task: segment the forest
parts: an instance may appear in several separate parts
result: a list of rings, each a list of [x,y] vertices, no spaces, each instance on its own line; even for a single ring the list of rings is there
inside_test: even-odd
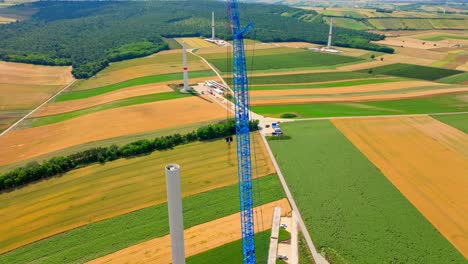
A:
[[[144,139],[132,142],[122,146],[112,145],[108,147],[96,147],[66,156],[59,156],[46,160],[41,163],[35,162],[28,163],[25,167],[21,167],[0,175],[0,191],[21,186],[31,182],[52,177],[63,174],[71,170],[97,163],[101,164],[121,158],[130,158],[149,154],[155,151],[161,151],[171,149],[179,145],[187,144],[191,142],[210,140],[234,135],[236,133],[235,122],[232,118],[224,122],[203,126],[194,131],[184,135],[176,134],[166,136],[158,137],[152,140]],[[250,132],[258,130],[258,120],[249,121]]]
[[[174,1],[91,1],[44,1],[28,3],[13,7],[18,10],[34,8],[37,12],[29,19],[0,26],[0,60],[48,65],[73,65],[73,75],[77,78],[89,78],[104,68],[111,62],[145,56],[169,48],[162,38],[201,36],[209,36],[211,32],[210,23],[212,10],[216,14],[218,38],[230,39],[230,31],[227,20],[226,4],[222,1],[196,0],[185,1],[176,0]],[[310,19],[317,15],[315,11],[298,9],[286,6],[244,3],[240,5],[242,24],[254,22],[254,28],[247,37],[266,42],[303,41],[321,44],[327,43],[328,25],[319,19]],[[334,45],[339,46],[360,48],[392,53],[393,49],[372,44],[368,41],[384,39],[382,35],[340,28],[334,30]]]

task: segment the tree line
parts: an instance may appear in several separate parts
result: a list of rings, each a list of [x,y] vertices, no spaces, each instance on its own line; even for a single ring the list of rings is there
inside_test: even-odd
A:
[[[32,162],[23,167],[17,168],[4,174],[0,175],[0,191],[22,186],[35,181],[60,175],[72,170],[96,163],[101,163],[101,164],[121,158],[130,158],[151,153],[155,151],[159,151],[171,149],[176,146],[186,144],[197,141],[204,141],[234,135],[236,130],[234,119],[230,119],[225,122],[203,126],[189,133],[182,135],[177,133],[172,135],[158,137],[152,140],[144,139],[132,142],[122,146],[112,145],[108,147],[97,147],[93,148],[66,156],[53,157],[40,163],[36,162]],[[258,129],[258,120],[249,122],[250,131],[254,131]]]
[[[219,1],[197,0],[176,0],[174,1],[39,1],[14,7],[20,12],[22,8],[39,10],[30,19],[8,24],[0,25],[0,60],[50,65],[73,65],[73,75],[77,78],[89,78],[107,66],[111,62],[144,56],[169,48],[162,38],[211,36],[211,11],[215,11],[217,36],[224,39],[231,39],[231,34],[227,20],[225,3]],[[298,9],[286,6],[251,3],[240,3],[242,24],[255,23],[254,29],[247,37],[267,42],[304,41],[321,44],[327,43],[328,25],[323,22],[315,11]],[[383,50],[369,41],[383,40],[384,36],[375,34],[336,27],[334,34],[334,45],[390,52],[390,48]]]

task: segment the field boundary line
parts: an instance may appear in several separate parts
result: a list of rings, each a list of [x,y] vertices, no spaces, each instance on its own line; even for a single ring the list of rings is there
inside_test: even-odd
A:
[[[358,118],[362,119],[367,118],[381,118],[402,117],[415,117],[422,116],[443,115],[451,115],[464,114],[468,114],[468,111],[464,111],[462,112],[449,112],[443,113],[445,112],[434,113],[414,114],[410,114],[390,115],[380,115],[360,116],[351,116],[331,117],[326,117],[308,118],[294,119],[290,119],[290,121],[307,121],[322,120],[343,119],[354,119]]]
[[[297,222],[306,240],[307,244],[315,262],[315,263],[320,264],[329,264],[324,259],[324,258],[319,255],[307,229],[300,213],[297,206],[291,193],[284,177],[269,145],[264,134],[260,133],[271,159],[278,175],[282,186],[290,203],[293,210],[296,214]]]
[[[14,128],[20,123],[42,107],[46,104],[52,100],[76,82],[76,79],[73,79],[71,82],[48,99],[37,107],[27,114],[12,125],[1,133],[0,132],[0,137],[5,135],[8,132]]]

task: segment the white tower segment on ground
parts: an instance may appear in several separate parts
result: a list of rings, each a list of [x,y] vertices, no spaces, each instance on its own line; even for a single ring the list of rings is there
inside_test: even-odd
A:
[[[169,220],[171,242],[172,264],[185,264],[184,245],[184,231],[182,209],[182,200],[180,178],[180,166],[177,164],[168,164],[165,169],[166,179]]]
[[[328,40],[327,48],[331,48],[332,35],[333,25],[333,18],[330,18],[330,27],[329,31]]]
[[[184,85],[183,89],[186,93],[189,89],[188,82],[188,68],[187,61],[186,46],[185,42],[182,43],[183,53],[183,69]]]
[[[211,37],[214,41],[215,37],[215,21],[214,12],[212,12],[212,37]]]

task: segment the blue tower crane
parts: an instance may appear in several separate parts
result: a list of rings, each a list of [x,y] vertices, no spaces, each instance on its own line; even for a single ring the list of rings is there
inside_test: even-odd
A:
[[[243,260],[244,264],[256,264],[254,237],[253,201],[252,184],[252,168],[250,146],[249,121],[249,105],[248,84],[245,53],[244,48],[244,35],[252,25],[251,23],[242,29],[240,26],[240,22],[238,4],[238,0],[228,0],[228,10],[233,40],[233,84],[235,111],[237,156],[238,162],[238,173],[240,204],[242,242]]]

